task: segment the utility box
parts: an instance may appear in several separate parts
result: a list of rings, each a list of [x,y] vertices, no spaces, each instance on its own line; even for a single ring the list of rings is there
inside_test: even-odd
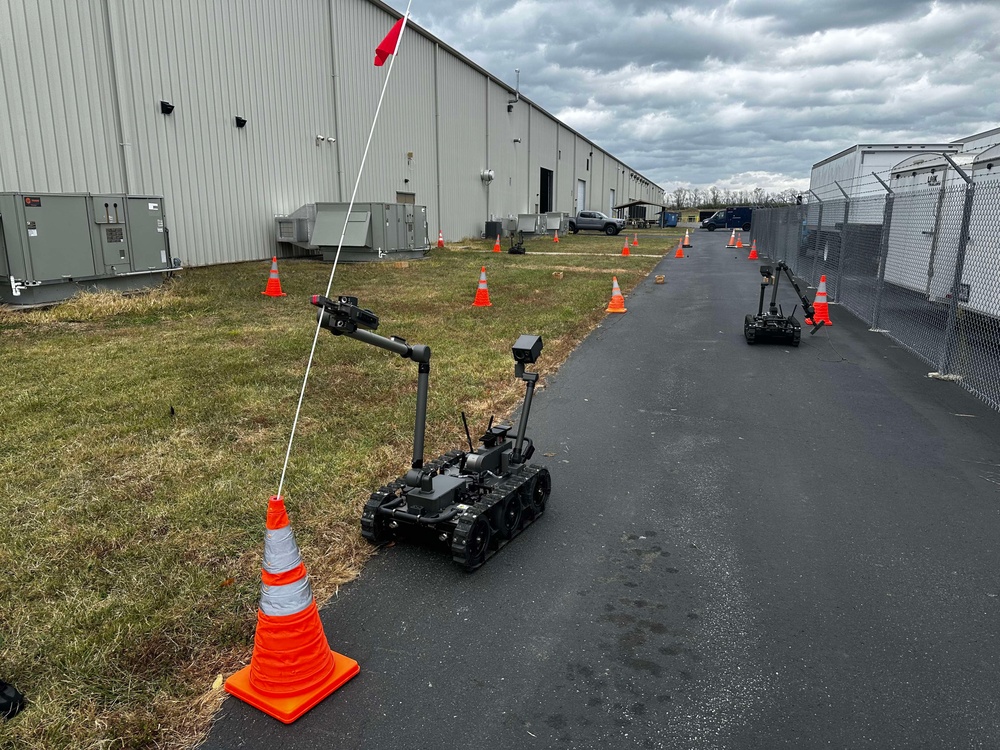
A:
[[[547,234],[558,232],[564,235],[568,234],[569,218],[568,214],[561,212],[550,212],[545,214],[545,230]]]
[[[517,214],[517,231],[527,234],[533,234],[544,233],[544,228],[545,224],[544,215],[538,214],[527,214]]]
[[[487,239],[491,239],[504,235],[503,221],[494,220],[485,222],[485,232],[484,237]]]
[[[162,197],[114,195],[0,193],[0,272],[4,278],[0,290],[0,303],[16,306],[28,306],[58,302],[69,298],[81,291],[115,290],[132,291],[157,285],[174,266],[170,253]]]
[[[275,232],[278,243],[287,243],[322,255],[324,260],[335,261],[338,246],[343,238],[339,261],[348,262],[411,259],[423,258],[430,251],[426,207],[409,204],[355,203],[348,217],[348,203],[314,203],[306,205],[289,215],[275,217]]]

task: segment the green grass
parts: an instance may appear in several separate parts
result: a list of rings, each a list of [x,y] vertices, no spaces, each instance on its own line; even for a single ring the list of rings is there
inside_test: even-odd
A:
[[[313,260],[279,261],[284,298],[262,296],[270,264],[263,262],[186,270],[159,289],[141,296],[86,295],[45,311],[0,311],[0,424],[0,484],[6,511],[0,539],[0,675],[27,693],[29,708],[0,727],[0,749],[191,748],[204,733],[223,696],[217,680],[248,664],[252,648],[267,497],[276,491],[315,328],[315,311],[307,298],[325,290],[331,265]],[[508,349],[519,333],[540,333],[546,345],[538,366],[544,378],[604,316],[614,274],[626,294],[677,241],[676,229],[670,241],[642,235],[630,258],[620,257],[623,238],[594,235],[527,241],[527,255],[491,254],[492,240],[457,243],[403,267],[387,264],[340,265],[331,294],[352,294],[382,318],[378,332],[429,345],[433,352],[426,441],[427,458],[465,442],[459,414],[464,409],[475,432],[493,415],[507,417],[522,394]],[[320,335],[283,492],[300,547],[320,603],[357,574],[371,551],[359,534],[360,509],[372,489],[409,468],[417,368],[396,355],[324,332]],[[472,308],[481,265],[486,265],[492,308]]]

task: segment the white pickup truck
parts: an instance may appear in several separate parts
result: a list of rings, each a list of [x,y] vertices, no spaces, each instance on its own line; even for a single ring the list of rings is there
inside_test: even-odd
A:
[[[569,231],[575,234],[582,230],[595,230],[602,231],[607,235],[616,235],[625,227],[625,220],[610,217],[598,211],[580,211],[575,218],[569,218]]]

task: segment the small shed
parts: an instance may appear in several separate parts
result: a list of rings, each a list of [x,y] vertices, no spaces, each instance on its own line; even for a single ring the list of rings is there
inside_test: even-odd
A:
[[[665,204],[655,203],[638,200],[632,200],[612,207],[616,217],[626,219],[629,227],[646,228],[650,226],[665,226],[662,222],[662,216],[667,207]]]

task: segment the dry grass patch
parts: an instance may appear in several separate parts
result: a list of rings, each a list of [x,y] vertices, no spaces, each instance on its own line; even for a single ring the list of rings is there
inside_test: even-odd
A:
[[[0,748],[35,750],[94,748],[190,748],[203,733],[221,698],[216,677],[237,671],[250,657],[257,604],[266,500],[275,493],[315,327],[315,311],[307,297],[325,291],[330,265],[309,260],[279,261],[284,298],[263,297],[270,261],[188,270],[147,296],[86,295],[48,310],[0,311],[0,376],[6,387],[0,406],[0,486],[8,511],[0,533],[0,673],[29,696],[30,708],[2,728]],[[626,293],[651,270],[655,260],[614,261],[605,270],[597,256],[578,265],[562,256],[485,254],[471,241],[467,251],[438,252],[405,268],[386,265],[341,265],[332,294],[352,294],[381,317],[380,332],[431,346],[433,352],[426,441],[428,458],[464,443],[460,412],[475,426],[509,415],[521,396],[508,348],[520,333],[540,333],[546,342],[540,367],[544,380],[603,317],[613,272]],[[284,490],[292,522],[320,603],[357,575],[371,551],[359,534],[360,509],[372,490],[406,470],[411,456],[416,367],[396,356],[323,331],[319,341]],[[480,267],[486,263],[493,308],[472,308]]]

